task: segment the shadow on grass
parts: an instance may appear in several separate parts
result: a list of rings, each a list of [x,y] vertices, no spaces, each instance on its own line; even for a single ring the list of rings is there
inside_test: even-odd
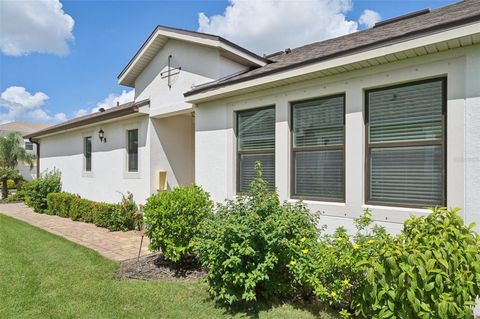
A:
[[[283,302],[279,301],[275,302],[256,302],[254,303],[240,302],[230,305],[216,301],[213,298],[209,297],[209,301],[215,302],[216,307],[222,309],[225,315],[231,316],[240,315],[246,316],[249,318],[256,319],[260,318],[260,313],[269,311],[287,305],[292,307],[293,309],[298,310],[307,311],[317,318],[322,319],[340,319],[338,312],[323,303],[310,301],[306,302],[301,300],[293,301],[287,301]]]

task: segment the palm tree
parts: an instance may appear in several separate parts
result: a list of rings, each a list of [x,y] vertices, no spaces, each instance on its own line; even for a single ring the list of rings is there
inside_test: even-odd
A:
[[[2,183],[2,198],[5,199],[8,195],[8,179],[12,179],[16,180],[20,178],[20,174],[16,168],[20,160],[31,167],[29,168],[32,169],[34,164],[35,156],[27,153],[25,149],[22,146],[22,137],[20,133],[12,132],[7,135],[0,138],[0,179]]]

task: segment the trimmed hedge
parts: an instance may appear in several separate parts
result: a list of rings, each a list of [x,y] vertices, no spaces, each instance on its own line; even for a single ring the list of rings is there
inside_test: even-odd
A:
[[[47,195],[48,213],[52,215],[57,215],[63,217],[68,217],[75,221],[79,220],[89,223],[93,223],[97,226],[107,228],[112,231],[125,231],[134,229],[135,219],[134,215],[137,210],[137,208],[131,197],[124,198],[120,204],[112,204],[93,201],[81,198],[79,196],[67,193],[51,193]],[[130,205],[125,205],[126,200]]]

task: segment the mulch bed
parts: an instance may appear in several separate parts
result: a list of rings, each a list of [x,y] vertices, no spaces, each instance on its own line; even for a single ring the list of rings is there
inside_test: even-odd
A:
[[[121,262],[117,272],[117,279],[129,279],[152,280],[194,280],[204,277],[206,273],[193,258],[187,259],[181,263],[173,263],[165,260],[160,252],[148,255],[142,256],[137,262],[137,258]]]

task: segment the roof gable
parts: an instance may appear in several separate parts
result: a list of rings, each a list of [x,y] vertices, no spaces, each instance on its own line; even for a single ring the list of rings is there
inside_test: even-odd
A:
[[[240,64],[252,67],[261,67],[269,61],[260,56],[221,37],[209,34],[180,29],[163,26],[157,26],[156,28],[131,60],[118,76],[119,84],[134,87],[135,80],[148,65],[163,47],[169,39],[174,39],[217,48],[221,56],[236,62]]]

